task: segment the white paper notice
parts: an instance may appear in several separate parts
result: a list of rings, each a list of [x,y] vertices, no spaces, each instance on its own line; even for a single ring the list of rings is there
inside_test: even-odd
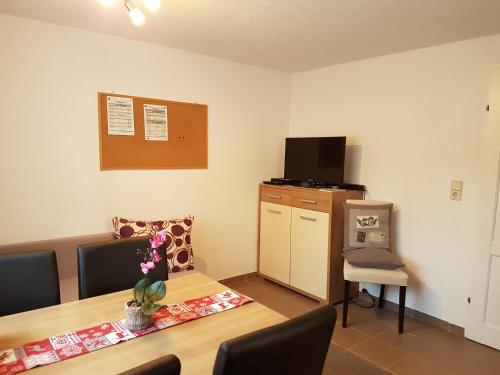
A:
[[[167,107],[163,105],[144,104],[144,116],[145,138],[146,140],[167,141],[168,139],[168,126],[167,111]]]
[[[108,96],[107,99],[107,109],[108,131],[108,135],[123,135],[134,136],[134,123],[133,100],[132,98],[128,98]]]

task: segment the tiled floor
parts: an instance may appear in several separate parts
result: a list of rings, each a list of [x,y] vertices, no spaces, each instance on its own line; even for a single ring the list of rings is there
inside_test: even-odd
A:
[[[324,374],[381,374],[385,373],[400,374],[476,374],[481,375],[500,374],[500,352],[478,344],[453,334],[407,317],[405,321],[405,332],[402,336],[397,333],[397,313],[388,310],[375,308],[364,309],[351,304],[349,308],[348,328],[341,328],[341,305],[337,305],[338,318],[326,363]],[[242,280],[228,281],[226,285],[250,296],[259,302],[289,317],[293,317],[318,307],[318,303],[308,298],[256,276],[251,276]]]

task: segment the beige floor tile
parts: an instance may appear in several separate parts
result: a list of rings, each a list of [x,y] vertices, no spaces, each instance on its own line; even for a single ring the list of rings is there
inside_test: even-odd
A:
[[[467,361],[461,368],[457,370],[457,374],[462,375],[474,375],[478,374],[483,375],[500,375],[500,370],[498,367],[494,367],[488,364],[479,361],[475,360]]]
[[[493,358],[490,358],[490,362],[486,361],[480,356],[480,352],[476,348],[476,344],[458,336],[448,333],[436,335],[426,341],[424,346],[416,348],[415,355],[425,359],[441,367],[458,374],[474,373],[475,369],[484,368],[484,371],[489,368],[495,368],[495,365],[491,362]],[[497,367],[497,373],[500,373],[500,371]]]
[[[399,322],[398,313],[387,309],[371,308],[372,313],[373,317],[378,320],[384,322],[384,323],[393,327],[397,327]],[[409,317],[405,317],[405,323],[408,318]]]
[[[286,303],[282,307],[281,313],[287,317],[292,318],[306,313],[321,306],[318,302],[302,296],[298,296],[290,299],[286,299]]]
[[[345,348],[349,348],[356,344],[357,344],[369,338],[370,336],[364,333],[358,331],[350,327],[344,328],[340,325],[336,325],[333,336],[333,342],[336,344],[341,346]]]
[[[376,319],[371,318],[368,316],[355,316],[348,322],[347,326],[370,336],[372,336],[384,331],[390,328],[395,329],[389,325]]]
[[[295,296],[293,292],[285,288],[279,286],[269,285],[266,284],[267,282],[264,283],[252,281],[246,281],[232,288],[253,298],[257,300],[261,299],[265,301],[274,298],[291,298]]]
[[[362,359],[360,357],[336,344],[331,344],[330,349],[327,355],[324,368],[323,375],[386,375],[389,373],[372,363]]]
[[[500,374],[500,350],[496,350],[486,346],[482,345],[470,340],[466,340],[466,346],[470,351],[472,356],[477,360],[481,362],[485,363],[498,369],[498,374]]]
[[[453,373],[439,367],[433,364],[415,356],[411,355],[406,355],[400,360],[388,367],[389,371],[395,374],[402,375],[452,375]]]
[[[395,326],[381,332],[374,336],[378,340],[396,347],[408,354],[413,354],[421,346],[425,345],[426,339],[407,333],[399,334]]]
[[[383,368],[387,368],[403,358],[405,353],[396,347],[373,338],[370,338],[362,342],[351,347],[349,350],[355,353],[361,357]]]

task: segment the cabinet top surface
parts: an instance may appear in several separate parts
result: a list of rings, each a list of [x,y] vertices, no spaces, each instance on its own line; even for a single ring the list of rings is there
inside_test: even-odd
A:
[[[330,195],[337,192],[344,192],[348,190],[344,189],[323,189],[303,187],[287,185],[276,185],[260,183],[259,186],[262,190],[262,188],[275,189],[293,191],[299,191],[313,193],[317,193]]]

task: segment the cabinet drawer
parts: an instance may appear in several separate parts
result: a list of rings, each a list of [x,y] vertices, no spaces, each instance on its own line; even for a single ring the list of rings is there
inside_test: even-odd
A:
[[[316,192],[301,192],[293,192],[291,205],[294,207],[317,211],[326,212],[331,212],[332,208],[332,199],[331,194],[323,194]]]
[[[287,190],[282,189],[266,188],[261,188],[260,197],[260,201],[266,202],[284,205],[291,205],[291,192]]]

